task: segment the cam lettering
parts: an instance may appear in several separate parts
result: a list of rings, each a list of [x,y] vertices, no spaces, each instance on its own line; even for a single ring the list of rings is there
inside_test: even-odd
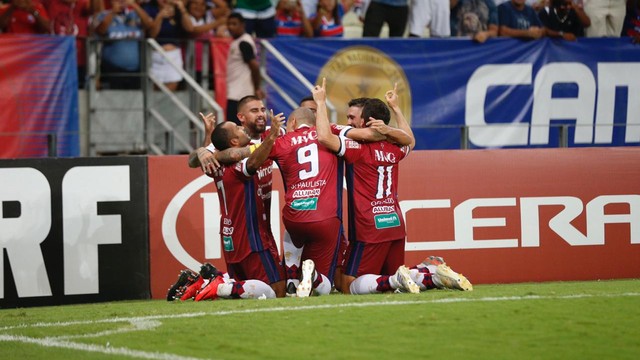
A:
[[[640,244],[640,195],[631,194],[627,195],[601,195],[588,202],[585,206],[581,199],[569,196],[545,197],[519,197],[519,209],[517,198],[489,198],[465,200],[453,209],[454,239],[437,241],[407,241],[406,251],[461,249],[511,248],[522,247],[540,247],[540,228],[545,225],[571,246],[600,246],[605,244],[605,225],[610,224],[630,224],[630,244]],[[474,238],[474,228],[506,226],[506,217],[480,218],[474,217],[473,210],[484,207],[509,208],[516,207],[521,217],[520,234],[513,234],[514,238],[488,239],[478,240]],[[403,215],[407,218],[407,213],[414,209],[451,209],[451,199],[435,199],[433,200],[408,200],[399,202]],[[549,220],[548,224],[541,224],[539,218],[539,209],[544,206],[559,206],[564,207]],[[605,206],[610,204],[627,204],[630,210],[628,214],[605,214]],[[583,213],[586,218],[586,235],[576,228],[572,222]]]
[[[640,63],[597,63],[597,79],[590,68],[580,63],[547,63],[538,72],[533,80],[533,64],[494,64],[481,66],[473,73],[468,82],[465,103],[465,123],[469,128],[469,139],[473,144],[483,147],[542,145],[549,143],[549,125],[555,120],[575,120],[576,126],[573,140],[575,144],[612,144],[616,87],[624,87],[628,89],[626,114],[625,143],[640,143],[640,118],[634,115],[640,113],[640,102],[631,100],[640,98]],[[531,86],[533,82],[532,94],[533,102],[530,124],[524,123],[499,123],[485,119],[485,102],[488,89],[493,86]],[[555,84],[575,83],[578,88],[578,95],[574,98],[553,98],[551,93]]]

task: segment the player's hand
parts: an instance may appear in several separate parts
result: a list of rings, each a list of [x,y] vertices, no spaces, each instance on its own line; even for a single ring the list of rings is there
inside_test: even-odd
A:
[[[367,127],[368,127],[374,130],[378,133],[385,136],[389,133],[392,129],[381,120],[375,119],[372,117],[370,117],[368,122],[367,123]]]
[[[205,115],[200,112],[199,114],[203,122],[205,129],[205,134],[211,135],[214,130],[216,124],[215,120],[215,116],[213,113],[209,113]]]
[[[197,155],[202,169],[204,173],[209,174],[213,174],[214,171],[221,167],[214,154],[212,153],[205,148],[199,148],[197,151]]]
[[[396,82],[393,89],[386,92],[385,94],[385,98],[390,108],[391,107],[396,107],[397,105],[398,98],[397,93],[397,82]]]
[[[322,78],[322,86],[318,85],[315,86],[312,90],[313,97],[316,102],[316,103],[325,102],[326,102],[326,78]]]
[[[271,125],[270,132],[268,136],[274,139],[278,137],[279,136],[281,127],[285,119],[285,118],[283,113],[279,113],[275,115],[274,114],[273,109],[270,110]]]

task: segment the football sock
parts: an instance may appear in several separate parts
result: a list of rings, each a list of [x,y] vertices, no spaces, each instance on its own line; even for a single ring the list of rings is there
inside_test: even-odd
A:
[[[247,280],[243,281],[226,281],[218,286],[218,296],[223,298],[232,299],[248,299],[269,298],[276,298],[274,290],[267,284],[259,280]]]
[[[433,275],[429,271],[426,266],[420,267],[410,270],[410,274],[412,279],[419,287],[421,291],[437,288],[433,281]]]
[[[392,276],[386,275],[378,275],[368,274],[360,276],[353,281],[349,287],[350,293],[355,295],[370,294],[378,293],[392,290],[397,288],[397,283],[394,288],[390,283]]]
[[[300,267],[302,254],[304,247],[297,248],[292,242],[289,233],[285,231],[283,242],[284,262],[287,280],[287,284],[292,281],[296,287],[299,283],[300,271]]]
[[[428,265],[427,268],[431,274],[431,278],[433,283],[436,288],[443,288],[444,286],[440,280],[437,274],[437,266],[433,265]]]
[[[313,283],[313,288],[317,295],[326,295],[330,293],[332,289],[332,285],[328,278],[324,275],[316,272],[316,278]]]

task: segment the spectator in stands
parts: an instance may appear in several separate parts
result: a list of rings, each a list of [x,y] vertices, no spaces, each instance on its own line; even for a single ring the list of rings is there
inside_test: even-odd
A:
[[[181,74],[171,63],[182,69],[184,65],[181,46],[181,40],[186,38],[188,33],[193,32],[193,26],[188,13],[182,0],[151,0],[142,7],[153,20],[148,27],[147,36],[152,38],[156,38],[166,54],[167,58],[163,56],[157,51],[153,51],[151,68],[149,70],[150,75],[162,83],[171,91],[177,90],[179,84],[183,77]]]
[[[566,40],[575,41],[577,37],[583,37],[585,28],[589,27],[591,23],[589,18],[583,10],[581,5],[574,5],[572,0],[551,0],[550,7],[543,8],[539,13],[539,17],[545,28],[547,37],[561,38]]]
[[[342,18],[344,15],[344,7],[336,0],[319,0],[316,12],[310,16],[311,23],[314,31],[314,36],[319,37],[342,37],[344,33],[344,29],[342,23]]]
[[[76,43],[77,55],[78,79],[80,88],[84,88],[84,82],[86,71],[86,56],[85,39],[89,34],[89,19],[104,10],[104,4],[102,0],[49,0],[43,3],[47,9],[51,20],[51,32],[56,35],[71,36],[77,37]]]
[[[190,37],[196,39],[195,46],[195,59],[196,81],[201,83],[202,77],[203,45],[210,37],[220,36],[223,37],[227,34],[226,25],[226,18],[230,11],[226,3],[222,0],[215,0],[217,9],[224,8],[226,12],[218,12],[218,17],[214,17],[213,12],[208,10],[205,0],[189,0],[186,5],[193,28],[190,33]],[[209,69],[213,69],[210,55],[209,58]],[[208,80],[213,83],[212,77]],[[211,70],[208,75],[212,75]]]
[[[619,37],[623,28],[626,11],[625,0],[584,0],[584,10],[591,20],[591,26],[585,29],[585,33],[587,37]]]
[[[549,5],[550,0],[525,0],[525,3],[530,6],[537,12],[541,10],[545,7],[548,7]],[[496,7],[502,4],[503,3],[511,1],[509,0],[495,0],[494,2],[496,6]]]
[[[151,22],[150,18],[135,0],[111,0],[111,9],[103,11],[97,15],[95,32],[103,38],[110,40],[104,42],[102,47],[100,68],[101,74],[99,87],[109,89],[140,89],[140,75],[117,75],[117,73],[138,73],[140,69],[140,44],[139,40],[144,38],[143,18],[147,18],[147,22]]]
[[[245,29],[248,34],[254,34],[258,38],[270,38],[276,36],[276,22],[275,20],[276,8],[271,0],[236,0],[236,4],[233,11],[241,14],[245,22]]]
[[[525,4],[525,0],[509,0],[511,1],[500,4],[498,8],[499,35],[503,37],[511,37],[523,39],[538,39],[545,36],[545,31],[539,18],[534,9],[530,6]]]
[[[50,33],[50,20],[48,12],[40,1],[36,0],[11,0],[11,2],[0,7],[0,31],[7,33],[24,34],[45,34]]]
[[[451,36],[470,36],[475,42],[483,43],[489,38],[498,36],[498,14],[496,6],[492,0],[451,0]]]
[[[300,0],[279,0],[276,11],[276,20],[277,36],[312,37],[314,33],[313,28],[301,4]]]
[[[189,14],[193,28],[190,33],[193,36],[203,38],[213,36],[223,37],[227,35],[226,30],[226,18],[232,12],[224,0],[215,0],[210,4],[214,7],[209,8],[205,0],[188,0],[186,4],[186,8]]]
[[[264,93],[260,86],[261,82],[261,77],[259,65],[256,55],[256,46],[252,36],[245,31],[245,24],[244,19],[240,13],[232,13],[227,20],[228,31],[234,39],[230,45],[227,61],[227,73],[226,77],[227,93],[227,97],[226,120],[235,122],[240,125],[240,121],[237,117],[238,111],[238,101],[242,98],[248,95],[255,95],[261,99],[265,97]]]
[[[627,0],[627,11],[624,25],[623,27],[622,36],[628,36],[632,38],[632,42],[637,44],[640,43],[640,0]]]
[[[364,17],[363,33],[363,37],[379,37],[385,21],[389,28],[389,37],[403,37],[406,29],[407,25],[409,11],[408,0],[371,0]]]
[[[425,29],[429,28],[429,36],[442,38],[451,36],[451,28],[450,21],[451,5],[449,0],[411,0],[411,4],[409,14],[409,37],[423,37]]]

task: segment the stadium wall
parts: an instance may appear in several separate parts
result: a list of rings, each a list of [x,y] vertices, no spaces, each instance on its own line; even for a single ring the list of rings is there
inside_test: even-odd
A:
[[[415,151],[401,165],[399,198],[408,227],[406,263],[412,266],[428,255],[441,255],[457,270],[466,274],[474,284],[574,280],[640,278],[640,148],[609,148]],[[35,306],[132,299],[163,298],[180,270],[187,267],[197,269],[201,262],[208,261],[224,269],[218,233],[218,201],[214,183],[198,169],[186,169],[187,157],[183,156],[16,160],[0,160],[0,245],[3,249],[0,266],[0,307]],[[275,174],[272,219],[279,219],[279,209],[284,201],[281,177]],[[272,225],[279,243],[285,227],[279,222]]]

